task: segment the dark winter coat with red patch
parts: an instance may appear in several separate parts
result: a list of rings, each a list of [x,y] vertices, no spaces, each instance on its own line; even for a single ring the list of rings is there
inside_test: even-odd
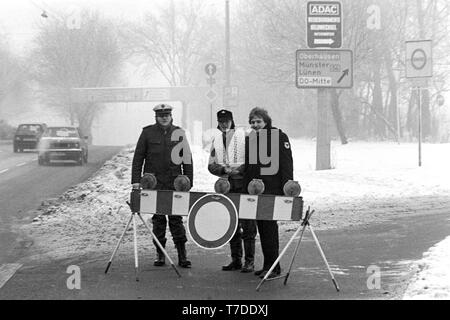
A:
[[[264,183],[265,187],[264,194],[283,195],[283,185],[289,180],[293,180],[293,161],[291,147],[288,136],[278,128],[267,126],[263,129],[267,129],[267,137],[266,141],[260,137],[260,133],[252,132],[246,139],[246,150],[244,176],[244,187],[246,192],[248,185],[252,179],[261,179]],[[260,157],[260,150],[263,146],[263,142],[265,144],[267,152],[262,152],[269,156],[277,156],[274,148],[278,148],[278,159],[272,160],[273,161],[278,161],[278,170],[272,175],[262,174],[261,169],[270,167],[272,163],[264,164]],[[255,163],[250,163],[251,158],[249,154],[252,149],[258,153],[254,155]],[[276,145],[272,145],[272,134],[278,134],[278,139]]]

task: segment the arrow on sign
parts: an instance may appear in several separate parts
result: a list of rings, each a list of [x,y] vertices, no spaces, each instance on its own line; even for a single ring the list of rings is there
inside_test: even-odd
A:
[[[343,73],[337,82],[338,83],[340,83],[343,79],[343,78],[349,74],[349,69],[345,69],[343,72]]]
[[[208,63],[205,67],[205,72],[210,76],[214,75],[216,72],[216,65],[212,63]]]
[[[334,43],[334,40],[332,39],[314,39],[314,44],[327,44],[329,45]]]

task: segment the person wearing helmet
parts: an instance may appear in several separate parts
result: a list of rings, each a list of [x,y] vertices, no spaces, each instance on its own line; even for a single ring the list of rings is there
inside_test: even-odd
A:
[[[184,175],[189,178],[191,188],[193,184],[193,165],[191,151],[183,129],[177,126],[173,125],[172,113],[173,107],[167,104],[160,104],[154,107],[156,123],[143,128],[136,146],[132,163],[132,178],[131,182],[134,187],[138,186],[144,173],[153,173],[157,178],[156,190],[175,190],[174,185],[175,178],[180,175]],[[178,265],[184,268],[191,268],[191,263],[187,258],[185,243],[187,242],[186,233],[181,216],[175,216],[169,215],[168,220],[169,228],[178,253]],[[166,215],[154,214],[152,218],[153,228],[153,232],[164,248],[167,240],[165,236],[167,224],[167,220]],[[165,263],[165,257],[163,253],[155,243],[157,251],[157,258],[154,262],[154,266],[163,266]],[[182,143],[181,153],[178,153],[179,159],[173,159],[172,150],[181,143]]]
[[[245,164],[245,130],[235,128],[232,111],[224,110],[219,110],[217,114],[218,127],[213,137],[209,162],[208,169],[214,175],[227,178],[230,184],[230,193],[243,193],[243,172]],[[255,220],[239,219],[238,227],[230,242],[231,256],[232,260],[229,264],[222,267],[224,271],[240,270],[245,273],[254,271],[255,238],[257,233]],[[244,267],[242,266],[242,241],[244,245],[245,257]]]

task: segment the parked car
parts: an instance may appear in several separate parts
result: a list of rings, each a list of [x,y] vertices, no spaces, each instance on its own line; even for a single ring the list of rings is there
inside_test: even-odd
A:
[[[28,124],[20,124],[17,129],[14,135],[13,140],[13,150],[15,153],[24,151],[24,149],[36,149],[43,133],[47,127],[45,123],[30,123]]]
[[[42,136],[38,149],[38,161],[39,165],[44,165],[48,164],[53,160],[71,160],[77,162],[77,164],[82,165],[88,161],[88,146],[87,142],[88,136],[83,136],[79,128],[70,126],[62,126],[58,127],[48,127]]]

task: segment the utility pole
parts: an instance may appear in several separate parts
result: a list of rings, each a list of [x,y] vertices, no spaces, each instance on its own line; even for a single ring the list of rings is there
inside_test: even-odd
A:
[[[317,130],[316,153],[316,170],[327,170],[331,169],[331,140],[329,130],[329,108],[330,104],[329,93],[329,89],[317,89],[317,105],[318,109]]]
[[[226,81],[226,85],[228,88],[231,84],[231,71],[230,67],[231,63],[230,50],[230,19],[229,4],[229,0],[225,0],[225,46],[226,50],[225,55],[225,69]]]

